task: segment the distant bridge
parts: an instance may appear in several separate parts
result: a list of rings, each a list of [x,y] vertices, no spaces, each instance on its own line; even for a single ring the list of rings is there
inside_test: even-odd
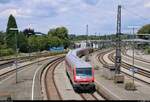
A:
[[[134,42],[132,41],[137,42],[139,42],[144,43],[142,42],[147,43],[149,43],[150,41],[150,40],[138,39],[124,39],[126,40],[122,40],[122,42]],[[108,40],[87,40],[88,43],[93,43],[104,42],[108,43],[106,42],[114,42],[116,41]],[[80,42],[85,43],[86,43],[86,40],[81,40],[83,41],[77,41],[74,43],[82,43]]]
[[[89,40],[85,41],[87,40],[84,40],[75,42],[77,45],[83,45],[85,48],[87,46],[86,43],[87,42],[89,46],[96,48],[100,48],[106,46],[110,46],[115,45],[115,41],[109,40]],[[125,45],[132,44],[130,43],[135,42],[135,44],[141,44],[150,43],[150,40],[138,39],[124,39],[123,41],[122,39],[122,44]]]

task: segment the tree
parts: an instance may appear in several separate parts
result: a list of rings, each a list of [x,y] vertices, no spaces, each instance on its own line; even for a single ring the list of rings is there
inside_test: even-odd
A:
[[[31,36],[28,38],[28,43],[31,50],[31,52],[36,51],[38,50],[38,46],[37,39],[35,35]]]
[[[38,48],[40,51],[48,49],[47,45],[48,47],[48,38],[45,36],[38,36],[36,37],[37,39]]]
[[[55,36],[57,36],[56,29],[52,28],[54,29],[50,29],[48,33],[49,38],[50,37]]]
[[[48,33],[49,36],[55,36],[60,38],[61,39],[67,38],[68,39],[69,38],[68,33],[68,32],[67,28],[63,27],[58,27],[55,29],[50,29]]]
[[[62,40],[59,38],[55,36],[51,37],[48,38],[48,43],[49,47],[57,47],[62,46]]]
[[[29,37],[28,40],[28,45],[30,49],[31,53],[33,51],[38,51],[47,50],[48,48],[48,42],[49,40],[46,35],[42,36],[33,35]],[[53,41],[53,43],[54,43],[54,42]]]
[[[6,45],[5,38],[6,33],[5,33],[1,31],[0,32],[0,57],[3,56],[14,54],[14,52],[10,47],[9,49]]]
[[[8,20],[6,32],[6,43],[8,47],[14,49],[15,51],[15,46],[16,42],[15,37],[18,35],[18,31],[13,31],[9,29],[12,28],[17,28],[17,26],[15,18],[13,15],[10,15]],[[16,36],[15,35],[16,33]]]
[[[57,28],[56,29],[57,38],[58,37],[61,39],[68,39],[69,38],[68,33],[68,32],[67,28],[63,27],[59,27]]]
[[[50,43],[50,45],[55,45],[57,46],[62,44],[64,46],[64,48],[67,48],[69,45],[70,44],[69,36],[68,36],[68,31],[66,27],[58,27],[56,29],[50,29],[48,33],[49,40],[50,40],[49,43]],[[53,41],[53,42],[50,42],[50,41]],[[61,43],[59,43],[59,40]],[[52,38],[53,40],[51,40]],[[53,42],[55,42],[54,44]],[[58,42],[57,41],[58,41]]]
[[[70,36],[69,34],[69,39],[72,40],[76,38],[76,35],[75,34],[71,34]]]
[[[18,35],[18,45],[19,51],[24,52],[29,52],[28,49],[29,51],[28,45],[28,41],[27,37],[22,33],[24,32],[20,32]]]
[[[138,34],[150,34],[150,24],[146,24],[148,25],[145,25],[141,28],[138,30]],[[140,39],[141,38],[144,39],[148,39],[150,37],[142,35],[138,35]]]
[[[3,45],[5,42],[5,33],[1,31],[0,32],[0,45]]]

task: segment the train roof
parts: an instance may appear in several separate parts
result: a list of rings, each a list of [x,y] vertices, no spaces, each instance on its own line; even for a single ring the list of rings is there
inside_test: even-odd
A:
[[[69,52],[66,57],[67,59],[71,64],[77,68],[88,68],[93,67],[87,62],[86,62],[77,56],[76,53],[81,50],[84,50],[86,48],[80,48],[73,50],[69,51]]]

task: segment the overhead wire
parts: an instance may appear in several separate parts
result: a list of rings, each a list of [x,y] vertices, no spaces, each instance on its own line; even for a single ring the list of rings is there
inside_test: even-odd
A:
[[[143,20],[147,22],[147,21],[150,21],[150,19],[143,16],[141,14],[137,13],[134,11],[130,9],[128,9],[127,5],[124,5],[124,2],[122,2],[122,9],[127,12],[125,12],[133,16],[132,17],[137,17],[143,21]],[[143,23],[142,22],[137,22],[139,26],[138,27],[141,25],[143,25]],[[141,24],[139,25],[139,23]],[[131,8],[131,7],[130,8]],[[142,24],[141,23],[142,23]]]
[[[114,11],[116,11],[116,7],[117,7],[115,4],[115,0],[112,0],[113,7]]]
[[[139,14],[127,9],[125,6],[121,8],[124,9],[126,11],[128,12],[126,13],[130,13],[130,14],[135,16],[143,20],[147,20],[145,21],[150,20],[149,18],[146,18],[141,15],[139,15]]]
[[[119,4],[118,1],[119,0],[115,1],[117,0],[112,0],[113,4],[112,2],[113,6],[114,11],[113,9],[114,12],[115,10],[115,18],[117,18],[117,12],[116,14],[117,10],[117,4]],[[116,30],[117,24],[115,24],[115,32],[113,33],[116,33]],[[117,21],[117,19],[114,20]]]
[[[140,18],[144,20],[150,20],[149,18],[146,18],[141,15],[140,15],[137,13],[128,9],[127,8],[124,4],[124,2],[121,2],[121,0],[119,0],[120,2],[116,2],[121,5],[123,10],[124,10],[128,13],[130,13],[130,14]],[[118,0],[117,0],[117,1],[118,1]]]
[[[100,3],[100,5],[99,9],[103,7],[104,5],[104,0],[100,0],[98,3],[99,5]],[[99,33],[98,32],[98,34],[99,34]]]

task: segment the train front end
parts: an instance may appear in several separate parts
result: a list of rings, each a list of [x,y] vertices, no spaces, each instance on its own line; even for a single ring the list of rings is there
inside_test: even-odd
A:
[[[76,89],[83,90],[95,90],[95,86],[94,81],[95,80],[94,77],[94,68],[90,67],[86,67],[88,68],[75,68],[74,71],[74,86]]]

